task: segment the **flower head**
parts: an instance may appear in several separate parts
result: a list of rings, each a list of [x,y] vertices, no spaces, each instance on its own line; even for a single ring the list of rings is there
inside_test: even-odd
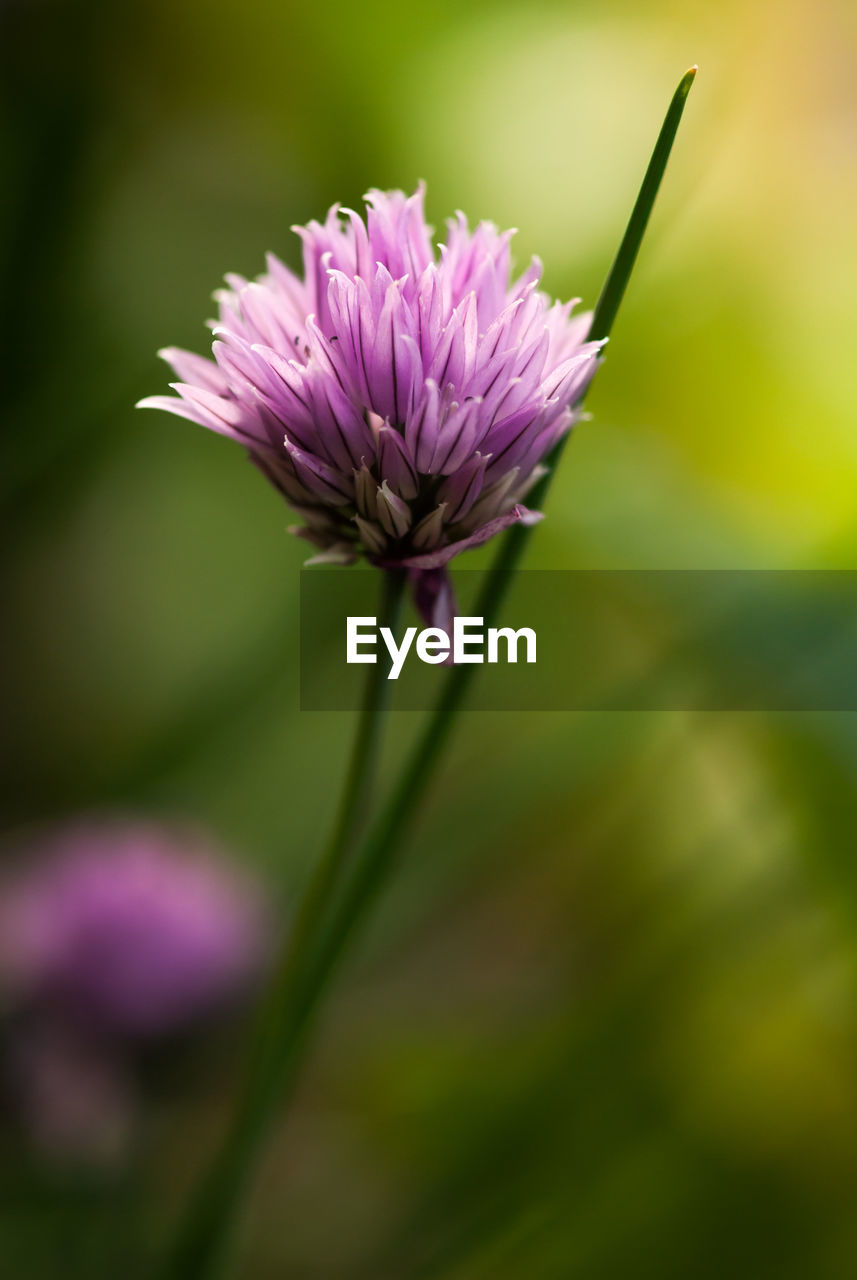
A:
[[[178,1031],[242,993],[259,971],[268,930],[256,886],[196,842],[145,824],[99,821],[64,827],[44,841],[26,864],[7,873],[0,884],[0,976],[14,1006],[27,1011],[47,1011],[108,1039],[151,1038]]]
[[[270,923],[256,885],[194,837],[141,822],[101,818],[75,822],[35,837],[0,877],[0,987],[9,1018],[0,1056],[0,1091],[9,1095],[22,1130],[39,1154],[51,1163],[113,1165],[125,1157],[135,1130],[140,1088],[134,1063],[145,1050],[233,1008],[253,991],[268,950]]]
[[[541,518],[521,505],[550,449],[574,422],[576,405],[595,370],[601,343],[586,341],[591,316],[570,317],[573,304],[552,303],[538,287],[542,267],[536,259],[516,282],[511,279],[510,235],[483,221],[471,232],[463,215],[449,222],[446,242],[435,256],[420,189],[414,194],[369,192],[365,222],[357,213],[333,206],[324,222],[295,228],[303,243],[303,281],[270,254],[267,274],[253,282],[229,275],[214,330],[213,361],[172,347],[161,353],[181,379],[172,385],[179,398],[154,396],[140,403],[182,415],[238,442],[305,521],[294,531],[318,548],[318,559],[345,564],[362,555],[378,565],[427,573],[428,581],[459,552],[479,545],[515,521]],[[425,604],[437,593],[417,584]]]

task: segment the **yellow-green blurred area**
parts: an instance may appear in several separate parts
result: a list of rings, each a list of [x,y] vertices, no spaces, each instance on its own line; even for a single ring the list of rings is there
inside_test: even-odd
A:
[[[223,0],[4,0],[2,22],[4,508],[4,826],[11,840],[31,823],[109,808],[194,820],[265,878],[289,914],[332,819],[353,718],[297,711],[298,570],[306,548],[285,533],[292,517],[235,447],[189,423],[132,408],[171,376],[154,352],[167,343],[205,350],[212,294],[226,271],[257,274],[269,248],[297,267],[299,242],[288,229],[374,186],[412,188],[424,178],[438,240],[453,210],[517,227],[517,263],[539,253],[550,293],[595,303],[672,90],[688,64],[701,64],[652,226],[597,381],[528,554],[529,568],[855,568],[857,558],[857,10],[849,0],[604,3],[227,3]],[[628,1277],[848,1280],[857,1273],[857,729],[854,715],[472,714],[464,716],[386,896],[327,1007],[296,1104],[274,1136],[250,1205],[239,1273],[254,1280],[624,1280]],[[150,1098],[144,1131],[130,1164],[114,1174],[56,1174],[4,1138],[0,1250],[15,1277],[143,1275],[223,1128],[242,1049],[236,1040],[179,1086]],[[388,780],[419,722],[403,713],[392,723],[384,774]]]

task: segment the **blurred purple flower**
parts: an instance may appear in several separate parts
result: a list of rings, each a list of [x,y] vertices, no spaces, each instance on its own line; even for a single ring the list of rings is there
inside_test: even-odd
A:
[[[46,840],[27,864],[0,879],[0,972],[14,1006],[51,1008],[106,1037],[154,1037],[178,1031],[245,992],[260,968],[268,935],[261,900],[252,883],[199,844],[151,825],[102,822],[66,828]]]
[[[10,1017],[4,1057],[5,1080],[22,1125],[37,1148],[50,1160],[111,1164],[124,1155],[133,1130],[136,1105],[135,1052],[232,1008],[253,992],[269,952],[271,922],[256,884],[188,832],[167,831],[152,824],[105,819],[74,823],[28,843],[27,855],[0,876],[0,985]]]
[[[153,396],[140,403],[189,418],[244,445],[253,461],[306,521],[294,531],[320,550],[314,559],[347,564],[362,554],[380,566],[409,568],[423,612],[437,622],[437,600],[445,591],[442,573],[436,572],[458,553],[481,544],[514,522],[541,518],[521,505],[550,449],[575,421],[575,406],[596,369],[600,342],[586,342],[591,316],[570,317],[573,304],[552,303],[537,287],[542,270],[537,258],[515,284],[511,281],[510,233],[483,222],[471,233],[463,214],[448,223],[447,241],[436,260],[419,190],[414,194],[369,192],[366,222],[351,210],[331,209],[324,223],[295,228],[303,242],[303,281],[270,254],[267,274],[254,282],[227,275],[228,289],[220,291],[212,361],[172,347],[161,352],[181,380],[171,384],[180,397]]]

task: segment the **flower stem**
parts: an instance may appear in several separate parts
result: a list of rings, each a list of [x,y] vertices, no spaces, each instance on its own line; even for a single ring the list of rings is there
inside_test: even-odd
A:
[[[290,1051],[284,1055],[276,1050],[283,1039],[282,1028],[290,1024],[297,1034],[301,1021],[296,1003],[297,981],[314,933],[335,890],[338,879],[359,834],[368,807],[381,746],[382,730],[391,690],[388,658],[381,658],[368,672],[344,787],[333,830],[305,890],[296,919],[259,1019],[238,1114],[224,1145],[209,1170],[183,1222],[165,1273],[176,1280],[188,1280],[217,1275],[223,1271],[232,1234],[232,1220],[253,1166],[266,1128],[297,1063],[297,1041],[293,1035]],[[377,623],[397,633],[407,578],[405,571],[383,570]]]
[[[475,672],[473,665],[458,665],[450,669],[437,704],[416,742],[391,793],[354,857],[346,860],[352,821],[360,803],[362,761],[353,761],[334,838],[310,888],[294,944],[271,992],[248,1082],[235,1121],[199,1197],[188,1215],[167,1275],[176,1280],[208,1280],[221,1272],[236,1212],[251,1177],[267,1125],[295,1080],[313,1015],[350,940],[387,877],[407,825],[421,802]],[[638,253],[696,70],[692,68],[682,79],[671,102],[624,235],[594,313],[590,337],[606,338],[614,321]],[[496,617],[532,530],[518,523],[503,538],[475,609],[489,625]],[[365,730],[371,756],[377,748],[377,725],[374,720],[375,694],[368,691],[357,742]],[[551,469],[527,498],[536,503],[543,501],[562,449],[559,445],[548,460]]]
[[[610,333],[631,275],[666,168],[687,98],[698,70],[694,65],[685,73],[676,89],[668,109],[621,243],[601,291],[594,311],[591,336],[595,338],[606,338]]]
[[[289,943],[290,953],[298,953],[303,948],[305,936],[311,933],[331,894],[344,861],[356,842],[369,808],[381,743],[383,726],[392,686],[388,678],[389,656],[370,666],[364,687],[363,697],[345,783],[335,823],[328,842],[304,893]],[[396,635],[403,603],[407,575],[401,570],[381,571],[382,582],[378,613],[378,627],[387,627]]]

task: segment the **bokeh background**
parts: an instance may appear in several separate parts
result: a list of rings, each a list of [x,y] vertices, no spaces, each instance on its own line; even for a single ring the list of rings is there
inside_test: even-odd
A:
[[[517,262],[541,254],[548,291],[594,303],[674,83],[691,62],[701,66],[655,218],[602,371],[530,552],[529,567],[857,568],[857,11],[848,0],[723,0],[718,5],[439,0],[431,6],[212,0],[6,0],[2,7],[3,272],[4,738],[2,766],[4,857],[44,824],[115,810],[202,828],[260,881],[284,923],[324,838],[347,753],[351,716],[297,711],[298,572],[305,550],[285,533],[289,514],[235,448],[186,422],[132,409],[138,397],[165,390],[168,372],[153,353],[166,343],[204,349],[211,293],[227,269],[255,275],[268,248],[299,264],[291,226],[376,186],[428,185],[428,214],[438,228],[456,208],[518,228]],[[463,718],[397,877],[328,1006],[296,1103],[274,1136],[251,1204],[240,1275],[361,1280],[609,1280],[630,1275],[842,1280],[857,1275],[857,721],[853,715],[471,714]],[[0,1251],[15,1277],[145,1275],[226,1118],[244,1037],[241,1022],[147,1071],[133,1149],[107,1167],[51,1162],[7,1106],[0,1150]],[[418,723],[404,713],[391,724],[387,775]]]

